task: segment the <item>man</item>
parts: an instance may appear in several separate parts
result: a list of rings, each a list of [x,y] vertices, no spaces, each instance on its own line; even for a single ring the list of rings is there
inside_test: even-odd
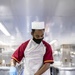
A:
[[[51,46],[46,42],[43,40],[44,36],[45,29],[44,22],[32,22],[32,32],[31,30],[32,39],[29,40],[21,44],[17,50],[16,50],[12,56],[11,63],[11,65],[15,66],[17,61],[19,63],[22,59],[24,56],[24,71],[23,75],[50,75],[50,68],[49,70],[50,66],[50,63],[53,63],[53,59]]]

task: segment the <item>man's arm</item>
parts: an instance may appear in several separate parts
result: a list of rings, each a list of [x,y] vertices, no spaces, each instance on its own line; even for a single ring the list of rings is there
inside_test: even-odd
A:
[[[33,75],[39,75],[43,74],[46,70],[50,68],[50,63],[47,63],[43,64],[43,66]]]
[[[11,60],[11,66],[16,66],[16,60],[12,59]]]

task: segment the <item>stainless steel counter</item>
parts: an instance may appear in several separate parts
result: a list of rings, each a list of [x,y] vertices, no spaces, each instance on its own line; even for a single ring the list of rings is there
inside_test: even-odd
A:
[[[53,65],[51,66],[52,70],[52,75],[75,75],[75,67],[67,66],[69,67],[65,66],[65,67],[61,65]]]
[[[10,67],[0,67],[0,75],[9,75],[9,71]]]

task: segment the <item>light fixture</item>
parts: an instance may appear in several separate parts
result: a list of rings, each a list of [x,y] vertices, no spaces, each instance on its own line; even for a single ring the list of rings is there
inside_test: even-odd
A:
[[[53,40],[48,44],[52,44],[51,45],[57,42],[57,40]]]
[[[10,34],[1,22],[0,25],[0,29],[6,36],[10,36]]]

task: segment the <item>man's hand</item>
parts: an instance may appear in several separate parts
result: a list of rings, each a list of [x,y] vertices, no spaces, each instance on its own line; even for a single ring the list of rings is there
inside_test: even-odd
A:
[[[33,75],[42,75],[45,71],[49,69],[50,65],[50,63],[46,63],[42,65],[42,67]]]
[[[37,73],[36,73],[33,75],[42,75]]]

